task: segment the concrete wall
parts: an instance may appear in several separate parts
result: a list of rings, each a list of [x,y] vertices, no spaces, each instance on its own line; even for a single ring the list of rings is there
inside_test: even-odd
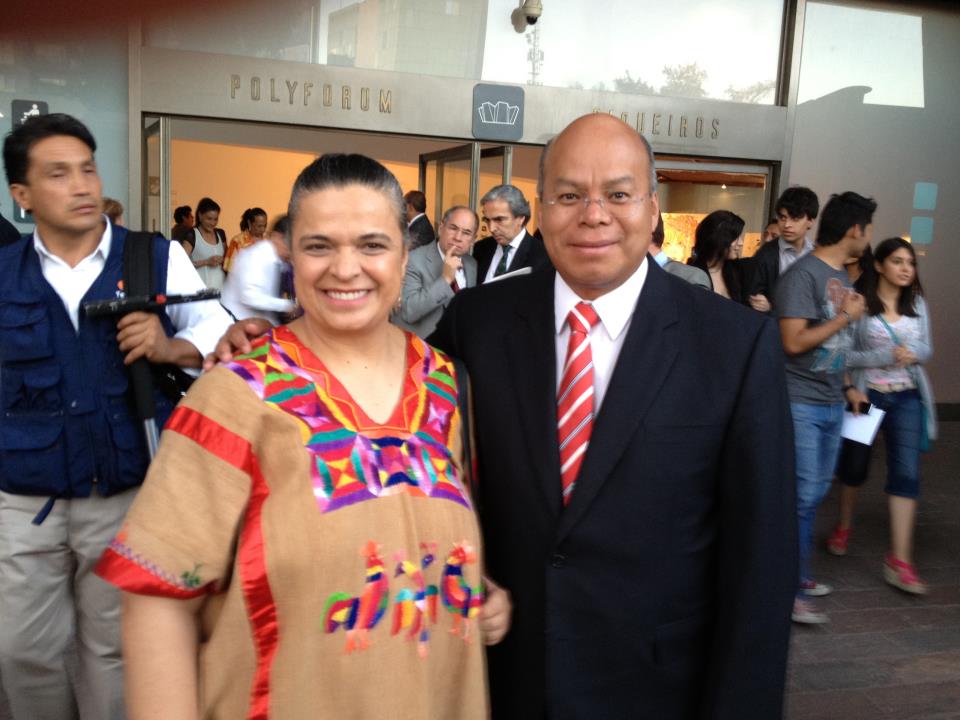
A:
[[[900,4],[896,6],[870,6],[884,10],[896,9],[922,15],[923,107],[869,104],[870,87],[849,86],[798,106],[789,183],[811,186],[824,203],[832,193],[852,190],[875,198],[880,204],[874,220],[874,244],[887,237],[909,235],[914,216],[933,220],[933,238],[929,244],[917,244],[919,273],[931,307],[935,352],[929,367],[938,403],[960,403],[960,377],[953,365],[960,352],[960,325],[957,321],[957,274],[960,269],[960,244],[957,237],[960,226],[960,130],[960,92],[960,14],[920,4]],[[939,195],[934,210],[914,209],[915,183],[936,183]],[[852,52],[875,40],[847,27]],[[801,79],[806,68],[819,60],[804,56]],[[808,32],[803,45],[812,41]]]

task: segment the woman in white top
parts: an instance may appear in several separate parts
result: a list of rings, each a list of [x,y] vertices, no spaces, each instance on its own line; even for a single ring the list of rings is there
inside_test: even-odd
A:
[[[872,405],[886,412],[881,426],[886,442],[888,476],[885,491],[888,496],[892,545],[885,559],[884,576],[888,583],[906,592],[923,595],[928,587],[916,574],[912,558],[913,534],[919,485],[920,453],[936,435],[935,405],[928,378],[922,367],[933,354],[928,314],[916,268],[916,255],[910,243],[898,237],[885,240],[878,245],[874,253],[875,274],[871,274],[863,286],[868,312],[856,326],[854,350],[847,355],[847,363],[854,385],[868,396]],[[871,447],[858,444],[856,452],[848,452],[836,475],[841,482],[839,523],[828,541],[828,551],[838,555],[846,555],[859,486],[866,480]]]
[[[224,232],[217,227],[221,207],[210,198],[204,197],[198,204],[196,210],[197,225],[194,230],[193,242],[185,241],[183,244],[206,287],[212,289],[221,289],[224,281],[223,261],[226,247],[226,237]]]

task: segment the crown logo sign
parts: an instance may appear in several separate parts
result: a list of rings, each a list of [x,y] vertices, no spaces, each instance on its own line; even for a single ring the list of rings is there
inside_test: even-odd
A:
[[[495,104],[491,102],[487,101],[480,105],[478,112],[482,123],[486,124],[503,125],[514,125],[520,112],[519,106],[511,105],[504,101],[500,101]]]

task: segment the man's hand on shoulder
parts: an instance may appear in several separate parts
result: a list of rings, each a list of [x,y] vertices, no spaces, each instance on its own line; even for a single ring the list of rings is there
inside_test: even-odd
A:
[[[203,361],[203,367],[205,371],[211,369],[219,362],[231,362],[235,354],[244,354],[250,352],[252,348],[250,341],[268,332],[273,325],[268,320],[261,318],[250,318],[235,323],[230,326],[218,342],[214,351],[206,356]]]

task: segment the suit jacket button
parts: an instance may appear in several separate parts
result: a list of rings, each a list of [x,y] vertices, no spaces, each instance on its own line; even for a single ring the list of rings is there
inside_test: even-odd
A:
[[[557,568],[561,568],[565,566],[566,562],[566,556],[559,553],[555,553],[551,559],[551,563],[552,567]]]

